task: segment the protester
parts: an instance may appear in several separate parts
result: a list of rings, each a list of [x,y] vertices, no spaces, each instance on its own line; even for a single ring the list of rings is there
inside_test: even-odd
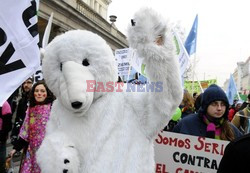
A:
[[[236,104],[239,100],[238,99],[234,99],[233,102],[233,104],[229,106],[230,108],[235,107]]]
[[[197,98],[197,97],[200,95],[196,92],[193,93],[193,98],[194,102],[195,102]]]
[[[195,101],[194,106],[194,112],[197,113],[198,113],[199,110],[201,106],[201,102],[203,93],[202,93],[198,95]]]
[[[15,112],[17,104],[18,94],[19,93],[19,89],[17,88],[9,97],[7,100],[11,108],[12,114],[12,116]]]
[[[240,110],[242,110],[246,107],[248,107],[246,106],[250,104],[250,94],[248,94],[247,99],[247,101],[243,102],[242,106],[241,106]]]
[[[182,101],[179,107],[180,107],[181,111],[182,111],[182,115],[181,118],[183,118],[190,114],[194,113],[194,102],[193,98],[190,93],[186,90],[184,90],[184,93]]]
[[[238,111],[235,115],[232,121],[233,124],[244,134],[246,134],[250,132],[250,104],[248,103],[246,107],[242,110]],[[250,95],[248,95],[249,97],[249,101],[250,99]]]
[[[232,120],[237,112],[239,111],[241,107],[243,102],[240,100],[238,100],[235,104],[235,106],[234,106],[229,109],[228,120],[231,121],[232,121]]]
[[[202,96],[201,106],[197,114],[188,115],[187,117],[183,119],[174,127],[173,132],[181,133],[191,135],[207,137],[211,138],[231,141],[236,138],[242,136],[238,129],[227,120],[228,111],[229,107],[229,103],[227,97],[225,93],[221,88],[214,84],[205,90]]]
[[[245,173],[249,171],[250,150],[249,145],[250,147],[250,134],[247,134],[242,137],[235,140],[231,142],[227,145],[225,149],[224,154],[220,163],[217,173]]]
[[[8,138],[8,134],[11,130],[12,126],[12,120],[11,122],[12,116],[11,107],[7,101],[6,100],[0,109],[0,173],[5,173],[5,169],[6,151],[6,142]]]
[[[28,98],[31,88],[32,90],[33,78],[31,77],[26,80],[25,80],[21,86],[21,98],[18,103],[16,114],[16,116],[13,128],[11,134],[11,143],[14,145],[18,138],[18,136],[19,132],[24,120],[26,113],[26,112],[28,105]]]
[[[15,144],[12,151],[10,153],[11,158],[15,152],[20,150],[24,148],[28,142],[28,148],[20,169],[20,173],[39,173],[40,169],[36,162],[36,152],[40,146],[44,138],[45,134],[45,128],[50,115],[51,105],[54,99],[53,95],[44,82],[40,81],[35,84],[32,88],[30,95],[30,104],[27,110],[27,114],[25,118],[24,122],[20,130],[19,137],[18,141]]]

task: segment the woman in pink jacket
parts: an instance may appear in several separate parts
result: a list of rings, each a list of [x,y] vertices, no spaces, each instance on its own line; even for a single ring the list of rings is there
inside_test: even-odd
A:
[[[19,151],[27,146],[28,146],[26,154],[22,162],[20,173],[40,173],[40,169],[36,161],[36,152],[40,146],[44,138],[46,125],[49,118],[51,109],[51,105],[54,99],[53,95],[44,82],[37,82],[32,88],[30,98],[30,104],[27,110],[25,119],[23,124],[20,130],[18,142],[14,145],[13,149],[10,153],[11,157],[17,151]]]

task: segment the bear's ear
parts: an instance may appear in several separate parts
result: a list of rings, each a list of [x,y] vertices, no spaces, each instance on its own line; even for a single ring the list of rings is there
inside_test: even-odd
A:
[[[44,48],[40,48],[40,58],[42,61],[44,57],[45,49]]]

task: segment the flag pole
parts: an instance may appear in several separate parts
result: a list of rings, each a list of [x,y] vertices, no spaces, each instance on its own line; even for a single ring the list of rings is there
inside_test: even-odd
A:
[[[242,100],[239,94],[238,89],[237,90],[237,95],[239,100]]]
[[[196,78],[202,93],[204,92],[204,91],[198,78],[196,73],[195,72],[195,76]]]
[[[194,85],[195,69],[196,63],[195,65],[196,61],[196,51],[197,37],[198,21],[198,14],[197,14],[194,21],[191,29],[187,38],[185,42],[185,47],[190,57],[193,53],[194,54],[194,58],[192,75],[192,95],[194,92]]]
[[[192,73],[192,96],[194,92],[194,81],[195,73],[196,59],[196,52],[194,55],[194,59]]]

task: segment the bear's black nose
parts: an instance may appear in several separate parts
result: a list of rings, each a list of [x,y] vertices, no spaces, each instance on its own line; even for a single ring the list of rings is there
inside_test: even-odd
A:
[[[76,101],[77,102],[72,102],[71,104],[73,108],[78,109],[82,106],[82,102]]]

